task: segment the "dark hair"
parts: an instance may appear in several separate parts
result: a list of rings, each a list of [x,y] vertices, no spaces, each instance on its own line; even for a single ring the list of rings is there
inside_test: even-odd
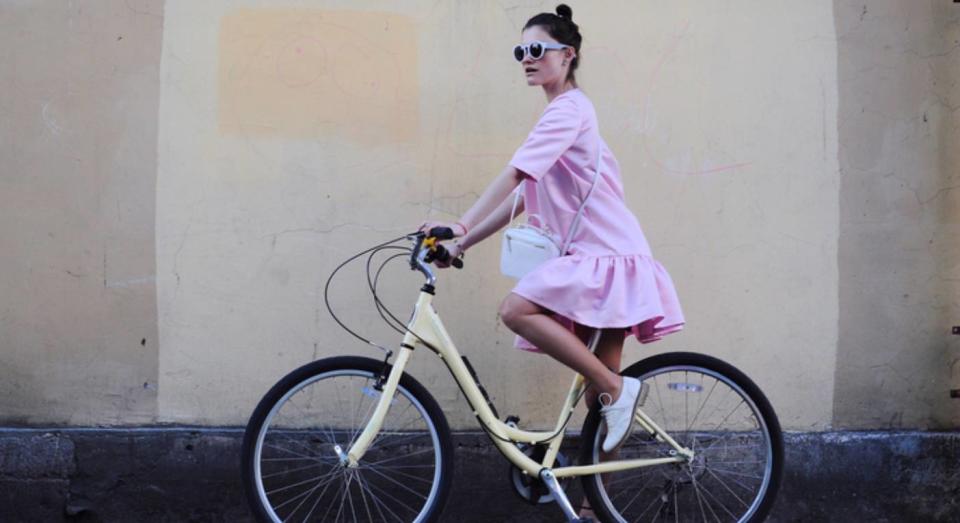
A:
[[[574,73],[580,62],[580,50],[582,39],[578,25],[572,21],[572,9],[565,4],[561,4],[556,7],[556,14],[544,12],[536,15],[528,20],[523,31],[533,26],[542,26],[550,36],[560,43],[568,45],[574,48],[576,52],[568,70],[567,80],[576,84]]]

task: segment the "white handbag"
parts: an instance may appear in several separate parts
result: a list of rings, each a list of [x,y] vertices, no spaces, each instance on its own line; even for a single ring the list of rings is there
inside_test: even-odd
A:
[[[500,270],[504,275],[514,278],[519,279],[546,261],[566,254],[588,198],[595,187],[599,177],[601,146],[593,182],[578,210],[565,240],[562,245],[558,245],[548,227],[538,227],[530,223],[530,218],[536,216],[542,225],[542,219],[536,214],[528,215],[527,223],[507,228],[503,234],[500,265]],[[523,189],[524,181],[517,187],[509,222],[513,221],[520,195]]]

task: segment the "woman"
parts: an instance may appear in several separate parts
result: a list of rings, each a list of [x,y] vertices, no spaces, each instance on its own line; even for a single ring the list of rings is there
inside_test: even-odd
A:
[[[598,153],[602,154],[599,180],[588,200],[567,255],[547,261],[520,279],[500,306],[500,318],[516,334],[515,347],[545,352],[583,375],[591,384],[586,397],[590,405],[599,399],[607,430],[602,450],[612,453],[629,435],[641,388],[640,380],[618,376],[625,336],[632,334],[645,344],[684,327],[683,315],[669,274],[654,258],[636,218],[626,206],[617,161],[600,136],[593,104],[577,86],[574,72],[578,66],[582,39],[569,7],[561,4],[554,13],[540,13],[529,20],[522,31],[522,43],[514,51],[530,86],[542,86],[548,103],[537,124],[501,174],[490,184],[474,205],[455,223],[424,221],[419,230],[437,226],[451,227],[459,238],[449,248],[453,258],[508,224],[512,203],[511,192],[524,180],[523,209],[542,218],[549,230],[566,232],[594,178]],[[603,329],[594,354],[586,346],[591,327]]]

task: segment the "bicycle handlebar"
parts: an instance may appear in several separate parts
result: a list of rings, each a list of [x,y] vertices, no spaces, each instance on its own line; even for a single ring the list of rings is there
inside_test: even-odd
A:
[[[447,264],[459,269],[462,269],[463,263],[460,258],[451,258],[450,253],[442,244],[436,244],[436,250],[427,254],[424,261],[430,262],[436,260]]]
[[[453,239],[455,236],[452,229],[448,227],[433,227],[427,232],[419,231],[415,234],[416,244],[413,250],[410,262],[412,269],[426,269],[420,265],[420,261],[428,264],[431,262],[438,261],[449,264],[458,269],[462,269],[464,263],[459,257],[451,259],[449,251],[442,245],[436,242],[440,240]],[[432,277],[432,271],[429,271],[428,277]],[[421,257],[421,253],[425,254]]]
[[[455,236],[452,229],[448,227],[432,227],[427,235],[429,237],[434,237],[441,240],[453,239]]]

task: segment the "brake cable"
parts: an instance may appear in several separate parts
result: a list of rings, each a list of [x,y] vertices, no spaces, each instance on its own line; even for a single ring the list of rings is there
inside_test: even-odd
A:
[[[375,252],[394,243],[409,237],[409,233],[399,237],[374,246],[358,253],[350,257],[338,265],[330,274],[324,286],[324,302],[329,314],[339,326],[352,335],[363,342],[376,347],[391,355],[392,351],[370,340],[355,332],[339,319],[333,311],[329,301],[329,289],[331,281],[338,271],[350,262],[367,253],[373,251]]]
[[[400,333],[409,332],[432,351],[439,354],[440,350],[410,329],[394,315],[380,299],[376,291],[377,285],[381,271],[391,260],[411,254],[416,255],[415,249],[392,245],[394,243],[418,233],[412,233],[384,242],[354,255],[343,262],[330,274],[324,288],[324,299],[328,312],[341,327],[355,337],[386,352],[385,366],[389,359],[392,351],[359,335],[344,324],[334,313],[330,305],[328,297],[328,289],[334,275],[345,265],[366,253],[370,253],[366,265],[366,274],[369,288],[374,298],[374,302],[381,317],[391,328]],[[389,257],[381,263],[372,281],[370,277],[370,265],[375,254],[383,250],[400,250],[405,251]],[[544,439],[537,441],[525,442],[533,445],[539,445],[550,441],[557,437],[567,426],[573,414],[569,411],[566,418],[557,431]],[[481,419],[477,416],[481,426],[486,433],[499,440],[510,443],[520,443],[517,441],[499,436]],[[429,240],[418,242],[420,248],[426,247],[432,250],[441,247],[433,237]],[[457,384],[472,410],[476,411],[462,386],[457,380]],[[398,328],[388,320],[384,313],[399,325],[403,325],[404,331]],[[586,390],[582,390],[577,399],[577,403],[581,399]]]
[[[349,328],[337,317],[329,303],[329,286],[335,274],[345,265],[365,254],[373,251],[372,255],[381,250],[394,249],[405,249],[391,244],[410,237],[422,235],[421,231],[416,231],[382,243],[360,252],[350,257],[335,268],[328,278],[324,287],[324,300],[326,308],[338,325],[355,337],[368,344],[378,348],[386,353],[388,360],[393,351],[360,335]],[[409,332],[426,346],[435,352],[439,352],[437,348],[428,342],[415,332],[408,328],[394,315],[389,310],[379,299],[375,291],[376,281],[371,288],[379,312],[381,307],[399,325],[403,325],[405,330],[397,332]],[[422,236],[418,241],[418,249],[425,243],[432,249],[441,247],[432,243],[424,242]],[[392,256],[386,260],[380,269],[389,261],[398,256]],[[368,264],[367,279],[370,286],[369,273],[369,262]],[[411,252],[416,255],[415,249],[407,249],[407,252]],[[395,327],[387,322],[391,327]]]

